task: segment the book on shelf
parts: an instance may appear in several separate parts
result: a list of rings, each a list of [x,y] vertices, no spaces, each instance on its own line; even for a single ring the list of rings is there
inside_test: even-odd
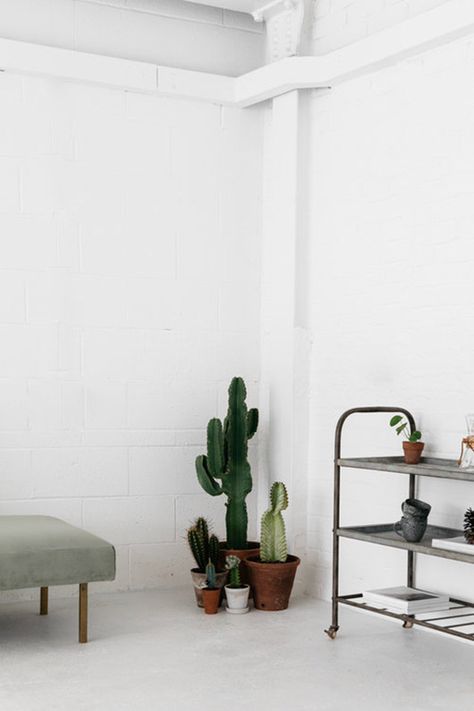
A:
[[[450,538],[432,539],[432,547],[438,548],[470,554],[474,555],[474,544],[468,543],[463,535]]]
[[[407,614],[412,614],[436,610],[442,610],[450,607],[449,595],[435,593],[408,587],[400,586],[402,587],[387,588],[367,591],[363,593],[363,601],[369,604],[383,607],[395,612]]]

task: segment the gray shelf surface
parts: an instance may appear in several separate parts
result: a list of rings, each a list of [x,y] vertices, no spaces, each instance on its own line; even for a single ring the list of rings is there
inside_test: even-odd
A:
[[[393,524],[381,524],[379,525],[372,525],[341,527],[337,529],[338,536],[401,549],[438,557],[470,563],[474,563],[474,554],[465,553],[432,547],[432,538],[449,538],[464,535],[461,530],[429,525],[423,539],[417,543],[410,543],[406,541],[393,530]]]
[[[337,460],[337,464],[342,467],[361,469],[382,471],[423,476],[470,481],[474,482],[474,471],[459,468],[455,460],[427,457],[422,459],[419,464],[413,465],[406,464],[402,457],[375,457],[359,458],[341,458]]]

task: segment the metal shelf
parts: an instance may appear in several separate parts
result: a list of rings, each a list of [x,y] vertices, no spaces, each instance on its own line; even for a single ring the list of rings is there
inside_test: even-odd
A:
[[[342,467],[398,473],[421,476],[469,481],[474,482],[474,472],[469,470],[459,468],[455,460],[427,457],[422,459],[420,463],[415,465],[410,465],[405,463],[402,457],[369,457],[367,458],[337,458],[337,465]]]
[[[392,547],[423,554],[470,563],[474,563],[474,554],[465,553],[432,547],[432,538],[447,538],[464,535],[461,530],[437,526],[428,526],[422,541],[415,543],[407,542],[394,531],[393,524],[374,525],[350,527],[341,527],[336,530],[339,537],[354,539],[375,544]]]
[[[392,524],[340,527],[341,467],[397,473],[408,475],[408,498],[415,498],[417,477],[422,476],[474,482],[474,471],[459,468],[456,461],[447,459],[424,457],[418,465],[407,465],[402,457],[385,457],[351,458],[341,457],[341,444],[343,427],[348,417],[355,414],[372,413],[396,413],[406,416],[411,433],[417,429],[413,415],[405,408],[378,406],[354,408],[343,413],[338,421],[335,434],[333,532],[333,564],[332,568],[333,584],[331,625],[325,631],[331,639],[335,639],[339,628],[338,605],[347,605],[401,620],[406,629],[419,625],[474,642],[474,604],[451,598],[453,608],[446,614],[434,612],[430,615],[403,615],[384,608],[366,604],[362,600],[362,594],[350,595],[339,595],[340,554],[340,538],[348,538],[404,550],[407,556],[407,587],[415,587],[415,557],[417,553],[474,564],[474,555],[432,547],[432,539],[462,536],[461,530],[429,525],[421,542],[408,543],[394,531]],[[450,621],[452,616],[460,619]]]

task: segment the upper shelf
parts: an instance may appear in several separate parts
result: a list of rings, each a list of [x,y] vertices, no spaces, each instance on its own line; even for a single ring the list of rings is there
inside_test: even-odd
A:
[[[341,458],[336,461],[340,466],[352,468],[383,471],[432,477],[463,480],[474,482],[474,471],[459,468],[455,460],[427,457],[423,458],[419,464],[413,465],[406,464],[402,457],[370,457],[366,458]]]

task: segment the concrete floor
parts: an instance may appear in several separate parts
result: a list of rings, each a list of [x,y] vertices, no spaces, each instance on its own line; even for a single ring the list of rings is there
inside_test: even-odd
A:
[[[211,618],[192,605],[191,590],[95,595],[90,598],[90,644],[76,644],[76,600],[68,599],[50,600],[50,616],[39,617],[34,603],[6,603],[0,606],[0,711],[123,711],[237,711],[259,709],[263,711],[401,711],[434,711],[470,707],[474,690],[474,646],[419,630],[404,631],[399,624],[343,609],[339,639],[333,643],[321,631],[328,624],[329,605],[306,598],[294,599],[291,609],[282,613],[255,612],[239,618],[222,612]]]

